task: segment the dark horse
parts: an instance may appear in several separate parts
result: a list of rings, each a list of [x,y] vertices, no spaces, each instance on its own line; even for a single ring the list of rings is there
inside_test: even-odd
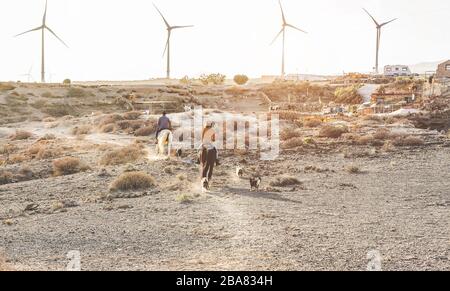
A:
[[[203,147],[201,152],[200,157],[202,184],[202,188],[205,190],[209,190],[211,178],[212,178],[213,174],[214,167],[216,163],[217,155],[217,150],[213,147]]]

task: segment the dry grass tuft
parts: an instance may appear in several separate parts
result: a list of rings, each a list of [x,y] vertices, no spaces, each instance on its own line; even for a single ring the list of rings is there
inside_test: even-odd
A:
[[[139,129],[135,132],[135,136],[150,136],[155,134],[157,129],[156,124],[156,122],[154,125],[148,126],[143,127]]]
[[[144,157],[146,153],[141,147],[135,145],[131,145],[126,147],[111,151],[105,154],[100,160],[100,164],[105,166],[108,165],[118,165],[122,164],[133,163],[140,159]]]
[[[293,138],[297,138],[302,137],[302,133],[300,130],[292,128],[286,128],[281,132],[280,137],[282,141],[286,141],[291,139]]]
[[[127,172],[118,177],[111,185],[110,188],[111,191],[121,191],[140,190],[144,190],[155,186],[155,179],[151,176],[143,172]]]
[[[102,117],[96,120],[96,123],[100,128],[106,125],[113,124],[119,121],[123,120],[123,118],[121,115],[117,114],[111,114]]]
[[[9,184],[13,182],[14,177],[12,173],[8,171],[1,170],[0,173],[0,185],[2,185]]]
[[[310,128],[316,128],[322,125],[323,124],[322,120],[318,119],[309,119],[304,122],[304,126]]]
[[[283,142],[282,141],[281,148],[284,149],[291,149],[299,147],[303,145],[304,143],[304,139],[300,137],[295,137]]]
[[[191,195],[185,194],[180,194],[176,196],[175,200],[178,202],[183,204],[190,203],[193,201],[193,197]]]
[[[274,180],[270,182],[270,186],[275,187],[286,187],[300,185],[303,183],[297,179],[298,178],[288,176],[284,176],[282,177],[278,177]]]
[[[373,136],[375,139],[380,140],[386,140],[390,138],[391,136],[391,132],[387,129],[378,129]]]
[[[348,173],[353,174],[357,174],[361,173],[361,171],[359,167],[355,165],[350,165],[345,168],[345,169]]]
[[[348,132],[348,130],[346,127],[342,126],[336,126],[329,125],[322,127],[319,133],[319,137],[334,138],[340,138],[343,134]]]
[[[138,120],[142,114],[141,112],[135,111],[130,111],[132,112],[128,112],[123,115],[124,119],[127,120]]]
[[[15,134],[10,137],[10,139],[14,141],[21,140],[26,140],[32,137],[32,133],[29,133],[31,132],[21,130],[17,130]]]
[[[18,151],[18,147],[12,144],[6,144],[1,146],[0,147],[0,154],[3,155],[9,155],[14,153]]]
[[[85,171],[87,171],[89,168],[80,161],[80,159],[72,157],[66,157],[53,161],[53,172],[55,176],[59,176],[70,175],[80,172]]]
[[[398,147],[407,146],[421,146],[425,143],[423,139],[419,137],[409,136],[405,136],[407,137],[398,137],[393,140],[392,143],[395,146],[400,146]]]
[[[92,127],[89,125],[83,125],[79,127],[78,126],[73,128],[72,131],[72,135],[76,135],[74,136],[81,135],[87,135],[91,133]]]
[[[100,128],[100,132],[105,133],[112,133],[116,131],[116,127],[114,123],[109,124],[104,125]]]

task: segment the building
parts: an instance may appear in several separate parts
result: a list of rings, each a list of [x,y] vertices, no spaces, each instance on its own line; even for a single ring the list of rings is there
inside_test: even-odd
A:
[[[446,60],[448,61],[442,63],[438,65],[438,68],[436,72],[436,78],[439,79],[450,79],[450,60]]]
[[[384,67],[384,75],[388,77],[411,76],[412,76],[412,73],[409,67],[404,65],[389,65]]]

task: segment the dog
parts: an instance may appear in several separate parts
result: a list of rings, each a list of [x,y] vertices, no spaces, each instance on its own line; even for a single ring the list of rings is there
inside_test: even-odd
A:
[[[243,168],[239,167],[237,167],[236,170],[236,174],[238,178],[242,178],[244,173],[244,172]]]
[[[182,149],[177,149],[176,152],[176,157],[181,158],[183,154],[183,153]]]
[[[250,187],[251,187],[250,191],[259,191],[259,188],[262,180],[261,177],[253,177],[251,178],[250,179]]]
[[[201,182],[203,192],[204,191],[209,191],[210,187],[208,178],[204,177],[206,178],[203,178]]]

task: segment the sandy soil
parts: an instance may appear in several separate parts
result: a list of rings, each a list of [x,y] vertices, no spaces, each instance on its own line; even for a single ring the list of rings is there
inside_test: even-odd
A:
[[[204,193],[200,188],[198,167],[193,161],[197,153],[188,150],[182,158],[163,159],[155,156],[151,137],[142,138],[148,155],[135,163],[116,166],[100,166],[98,160],[108,149],[134,144],[137,138],[125,133],[101,133],[96,129],[84,136],[74,136],[70,131],[78,124],[95,125],[98,115],[88,115],[75,118],[57,118],[53,121],[27,121],[0,126],[0,145],[12,144],[24,153],[46,134],[55,134],[54,144],[65,150],[65,155],[77,156],[92,168],[85,172],[59,177],[52,176],[52,158],[1,165],[1,170],[16,172],[25,165],[35,173],[31,180],[0,185],[0,262],[2,253],[8,265],[18,270],[64,270],[69,262],[68,251],[80,251],[82,270],[366,270],[369,263],[368,253],[375,251],[380,252],[383,270],[450,270],[450,181],[450,150],[448,138],[433,131],[416,129],[404,120],[389,124],[368,120],[342,120],[334,122],[351,127],[355,134],[373,133],[377,128],[387,128],[394,134],[421,136],[425,141],[423,145],[384,150],[379,146],[351,144],[345,139],[332,140],[317,137],[318,128],[302,128],[302,137],[312,137],[316,142],[284,151],[276,161],[260,161],[255,152],[221,151],[221,165],[216,170],[211,191]],[[121,173],[141,170],[156,178],[156,187],[134,192],[109,192],[109,186]],[[301,184],[287,186],[272,186],[271,182],[286,175],[296,178]],[[32,139],[12,142],[9,137],[18,128],[32,132]],[[248,177],[256,172],[263,178],[260,192],[251,192]],[[246,172],[242,180],[235,175],[236,166],[242,166]],[[353,175],[348,170],[351,164],[361,171]],[[247,112],[259,110],[258,106],[245,108]],[[180,195],[187,195],[188,199],[180,202]],[[282,122],[282,127],[291,126]]]

